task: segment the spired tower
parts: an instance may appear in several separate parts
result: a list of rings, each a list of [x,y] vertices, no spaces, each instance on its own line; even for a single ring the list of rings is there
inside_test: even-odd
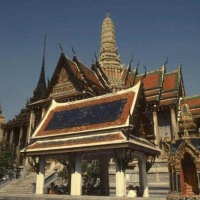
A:
[[[123,85],[123,82],[121,78],[124,67],[122,65],[120,61],[120,57],[117,51],[117,47],[116,43],[115,32],[114,24],[109,15],[108,11],[106,17],[104,20],[102,25],[101,42],[100,46],[99,63],[104,72],[108,79],[109,84],[111,88],[115,88]]]

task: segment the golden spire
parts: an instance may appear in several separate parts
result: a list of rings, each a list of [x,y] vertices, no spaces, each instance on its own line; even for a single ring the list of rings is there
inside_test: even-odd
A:
[[[101,42],[100,46],[99,63],[102,68],[107,76],[111,85],[120,85],[121,83],[121,73],[123,69],[123,67],[121,64],[119,55],[117,51],[116,39],[115,34],[115,29],[114,24],[111,18],[110,19],[110,14],[108,10],[106,16],[106,17],[103,22],[102,27]],[[114,71],[114,73],[112,72],[110,71]]]

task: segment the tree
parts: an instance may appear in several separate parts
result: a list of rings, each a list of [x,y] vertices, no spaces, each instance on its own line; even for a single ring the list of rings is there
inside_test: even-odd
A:
[[[3,141],[0,141],[0,178],[2,178],[7,172],[8,174],[8,171],[13,169],[15,162],[16,156],[14,147],[9,143],[5,141],[1,140]]]

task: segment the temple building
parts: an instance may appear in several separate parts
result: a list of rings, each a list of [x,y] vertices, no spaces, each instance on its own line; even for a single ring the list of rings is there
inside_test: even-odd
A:
[[[167,199],[187,199],[185,198],[192,199],[198,199],[200,191],[200,150],[199,152],[200,146],[200,139],[199,137],[200,133],[196,129],[196,125],[194,122],[193,116],[189,106],[186,102],[184,98],[180,101],[180,114],[179,127],[178,138],[171,143],[167,144],[168,148],[169,160],[170,185],[170,191],[168,195],[167,194]]]
[[[126,189],[118,189],[123,185],[118,185],[125,182],[123,177],[128,165],[123,161],[132,162],[136,156],[139,164],[129,175],[130,179],[126,181],[136,184],[140,184],[143,191],[143,196],[149,196],[148,183],[158,187],[164,183],[169,189],[168,158],[168,143],[178,140],[180,129],[179,125],[181,105],[179,100],[184,97],[190,108],[196,124],[196,130],[200,128],[200,96],[186,97],[181,66],[177,66],[173,71],[167,72],[167,68],[166,63],[152,71],[146,71],[142,74],[138,73],[139,62],[137,66],[131,66],[132,61],[126,66],[122,66],[117,49],[114,24],[108,13],[105,18],[102,25],[101,39],[99,56],[90,68],[86,66],[80,61],[75,53],[72,59],[67,56],[61,47],[61,53],[51,79],[46,84],[45,71],[45,56],[46,36],[45,38],[42,65],[39,80],[32,97],[28,100],[26,105],[14,119],[9,121],[3,126],[4,132],[4,138],[15,145],[19,165],[25,166],[29,163],[24,159],[24,155],[36,157],[40,157],[40,166],[38,180],[43,181],[44,171],[44,163],[47,158],[52,159],[58,155],[62,157],[62,153],[67,155],[67,159],[72,162],[74,167],[72,171],[72,183],[77,179],[80,188],[80,167],[81,157],[87,158],[94,157],[93,153],[99,148],[104,150],[99,155],[99,159],[105,154],[107,159],[113,158],[117,173],[114,172],[114,179],[122,180],[121,183],[116,183],[116,191],[117,196],[123,196]],[[81,194],[81,188],[75,191],[72,185],[71,190],[72,194]],[[102,189],[105,195],[109,195],[108,186]],[[37,193],[42,193],[43,186],[37,187]],[[102,179],[108,182],[108,176],[103,176]],[[146,177],[144,170],[149,173]],[[75,117],[71,119],[72,112]],[[127,157],[127,152],[129,152],[130,157]],[[70,120],[65,122],[64,118]],[[79,118],[80,112],[82,117]],[[51,156],[48,157],[49,151]]]

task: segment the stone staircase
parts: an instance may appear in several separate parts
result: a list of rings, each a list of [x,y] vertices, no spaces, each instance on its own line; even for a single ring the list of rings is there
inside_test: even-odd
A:
[[[150,197],[163,198],[165,198],[169,192],[169,184],[162,183],[158,184],[160,185],[156,184],[151,183],[150,185],[149,183],[149,193]]]
[[[11,181],[7,184],[4,187],[0,188],[0,194],[4,193],[9,194],[31,194],[31,183],[35,182],[36,180],[36,173],[34,172],[30,172],[25,178],[15,179]]]

